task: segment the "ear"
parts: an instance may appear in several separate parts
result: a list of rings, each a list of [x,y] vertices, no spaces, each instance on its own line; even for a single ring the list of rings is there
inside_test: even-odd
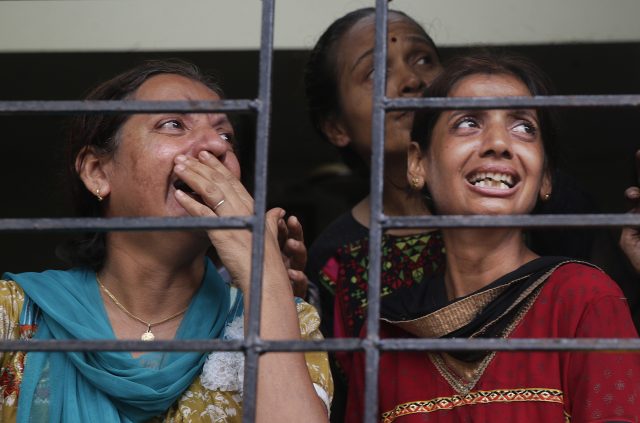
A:
[[[352,141],[344,125],[339,118],[333,115],[324,120],[321,124],[321,130],[332,144],[338,147],[345,147]]]
[[[415,142],[411,142],[409,146],[407,160],[407,181],[412,190],[416,191],[420,191],[424,188],[426,181],[426,171],[423,159],[423,155],[420,146]]]
[[[542,201],[547,201],[552,193],[552,178],[551,174],[549,170],[545,168],[540,189],[539,196]]]
[[[104,157],[98,155],[93,147],[87,146],[82,149],[76,157],[75,165],[76,171],[82,180],[87,190],[100,199],[105,198],[110,194],[110,183],[105,168]]]

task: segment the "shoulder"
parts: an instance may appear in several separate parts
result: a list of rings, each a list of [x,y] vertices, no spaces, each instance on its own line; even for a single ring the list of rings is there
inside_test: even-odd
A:
[[[307,267],[308,274],[315,274],[322,268],[329,258],[335,254],[338,249],[348,244],[362,239],[368,237],[368,229],[356,221],[349,210],[340,216],[327,227],[313,243],[309,250],[309,259]]]
[[[586,302],[609,296],[619,297],[623,297],[623,293],[615,282],[602,270],[595,266],[588,263],[580,262],[571,262],[561,265],[552,272],[546,285],[545,290],[551,291],[559,298],[573,299],[575,301]]]
[[[0,339],[17,338],[18,323],[21,310],[24,303],[24,292],[20,286],[15,281],[9,280],[0,280]]]
[[[0,279],[0,301],[15,299],[24,300],[24,291],[15,281],[11,280]]]
[[[296,297],[295,299],[296,303],[296,308],[300,328],[300,332],[303,339],[323,339],[319,329],[320,327],[320,317],[317,311],[313,306],[301,299]]]
[[[550,319],[558,328],[558,335],[573,337],[636,337],[637,333],[633,325],[627,301],[619,287],[605,272],[594,266],[584,263],[569,263],[559,266],[548,279],[535,304],[540,319]]]

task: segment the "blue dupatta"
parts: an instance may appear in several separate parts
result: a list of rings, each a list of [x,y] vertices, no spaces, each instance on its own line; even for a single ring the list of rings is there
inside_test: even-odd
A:
[[[30,352],[27,356],[18,404],[18,422],[140,422],[165,413],[200,373],[206,357],[206,353],[164,353],[154,369],[147,364],[150,353],[134,359],[129,352]],[[65,271],[50,270],[40,273],[4,274],[4,278],[16,281],[26,293],[25,304],[32,301],[39,309],[40,317],[34,339],[115,339],[99,292],[94,272],[86,267]],[[176,334],[176,339],[209,339],[222,337],[229,311],[229,286],[221,279],[212,263],[207,259],[204,280],[193,299]]]

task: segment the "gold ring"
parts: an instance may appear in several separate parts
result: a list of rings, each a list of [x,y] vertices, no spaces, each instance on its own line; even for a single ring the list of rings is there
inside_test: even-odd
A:
[[[218,208],[225,203],[225,199],[223,199],[219,201],[212,209],[213,212],[215,212],[217,208]]]

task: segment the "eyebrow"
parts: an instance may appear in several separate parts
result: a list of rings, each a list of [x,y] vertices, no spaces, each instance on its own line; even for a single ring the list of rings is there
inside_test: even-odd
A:
[[[495,109],[451,109],[447,110],[443,110],[443,113],[449,112],[449,115],[447,119],[447,122],[454,120],[463,115],[469,114],[474,115],[483,114],[489,111]],[[524,117],[530,117],[535,118],[538,122],[539,118],[537,111],[534,109],[497,109],[500,110],[505,110],[509,114],[513,116],[521,118]]]
[[[537,111],[534,109],[506,109],[510,111],[513,116],[519,117],[523,117],[525,116],[529,117],[533,117],[537,119],[539,119]]]
[[[216,117],[213,122],[213,126],[219,126],[228,125],[233,126],[229,117],[226,113],[214,113],[213,115],[217,116]]]
[[[374,51],[374,49],[368,49],[370,50],[365,51],[362,55],[358,57],[353,65],[350,70],[352,72],[359,64],[361,62],[367,57],[372,55]]]
[[[412,34],[405,37],[414,44],[419,44],[427,46],[431,51],[431,52],[435,54],[435,51],[433,46],[424,36],[416,34]],[[371,48],[363,53],[362,55],[358,57],[353,65],[350,70],[352,72],[364,59],[373,54],[375,48]]]

